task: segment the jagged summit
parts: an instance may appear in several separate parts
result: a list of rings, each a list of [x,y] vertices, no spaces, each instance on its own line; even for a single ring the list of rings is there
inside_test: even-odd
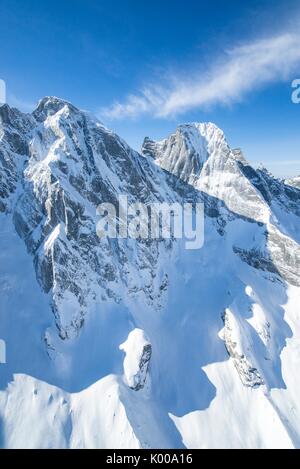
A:
[[[54,115],[66,106],[71,110],[75,112],[80,112],[77,108],[69,102],[63,99],[52,96],[46,96],[39,101],[36,108],[32,113],[35,118],[39,121],[44,121],[48,117]]]
[[[27,115],[18,110],[17,108],[9,106],[8,104],[3,104],[0,108],[0,125],[4,126],[6,127],[11,125],[18,126],[22,125],[22,122],[26,127],[26,124],[30,123],[31,117],[29,114]]]
[[[285,181],[286,183],[287,184],[295,187],[300,189],[300,175],[298,176],[297,176],[293,178],[288,179]]]
[[[191,182],[200,175],[202,168],[209,157],[218,153],[228,154],[229,148],[223,133],[215,124],[209,123],[191,123],[189,124],[183,124],[178,126],[175,133],[163,140],[156,142],[147,138],[144,142],[142,149],[142,154],[152,157],[156,161],[159,166],[175,175],[186,182]]]

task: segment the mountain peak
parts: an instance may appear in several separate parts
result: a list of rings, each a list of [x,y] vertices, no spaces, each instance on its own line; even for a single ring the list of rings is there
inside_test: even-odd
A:
[[[179,124],[177,127],[178,131],[182,131],[191,129],[195,129],[199,131],[199,132],[203,132],[205,130],[218,131],[222,133],[223,135],[223,132],[215,123],[211,122],[200,122],[194,121],[196,122],[190,122]]]
[[[39,121],[44,121],[48,117],[57,113],[66,106],[74,111],[78,111],[78,109],[69,102],[63,99],[57,97],[51,96],[46,96],[38,102],[37,108],[33,112],[34,117]]]
[[[142,148],[142,153],[155,159],[158,165],[164,169],[187,182],[195,177],[199,176],[203,166],[209,157],[216,152],[227,154],[229,153],[229,148],[223,132],[218,126],[210,122],[204,123],[195,122],[182,124],[178,126],[175,132],[165,139],[156,142],[147,137],[144,142]]]

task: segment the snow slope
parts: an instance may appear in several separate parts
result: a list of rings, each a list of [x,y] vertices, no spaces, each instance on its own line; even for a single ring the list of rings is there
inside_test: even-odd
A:
[[[0,364],[0,447],[12,448],[300,448],[299,388],[300,335],[299,318],[300,282],[299,211],[300,190],[275,179],[266,171],[252,169],[240,151],[230,149],[222,131],[212,124],[188,124],[179,126],[175,133],[159,143],[146,138],[141,154],[134,152],[125,142],[94,119],[63,100],[47,96],[30,116],[4,106],[0,108],[0,336],[7,344],[7,364]],[[103,201],[115,203],[120,194],[126,194],[131,202],[203,202],[205,207],[205,243],[201,250],[187,251],[183,240],[156,240],[149,242],[130,240],[101,240],[96,236],[97,205]]]

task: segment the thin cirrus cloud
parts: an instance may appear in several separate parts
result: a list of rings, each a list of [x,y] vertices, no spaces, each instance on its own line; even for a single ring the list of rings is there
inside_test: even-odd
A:
[[[21,99],[15,96],[14,94],[10,93],[9,92],[7,99],[7,100],[10,105],[10,106],[15,107],[19,109],[23,112],[32,112],[35,107],[36,107],[36,103]]]
[[[208,71],[194,73],[189,81],[175,77],[169,77],[170,86],[159,84],[145,86],[141,92],[127,96],[123,102],[115,102],[110,107],[100,109],[100,116],[110,120],[128,118],[136,118],[146,113],[153,117],[166,118],[180,114],[193,109],[205,108],[216,105],[226,105],[241,101],[247,93],[271,83],[290,79],[300,64],[300,34],[294,31],[280,34],[272,37],[261,39],[236,47],[226,52],[224,57],[213,63]]]

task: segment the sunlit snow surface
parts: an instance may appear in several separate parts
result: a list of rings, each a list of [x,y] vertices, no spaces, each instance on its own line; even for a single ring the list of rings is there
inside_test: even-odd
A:
[[[137,393],[124,385],[122,377],[123,356],[116,346],[116,355],[95,352],[95,342],[103,351],[116,335],[122,344],[132,326],[125,318],[119,332],[114,330],[101,317],[98,330],[95,325],[75,343],[67,345],[63,362],[55,369],[48,357],[42,342],[43,331],[53,323],[47,295],[42,293],[36,279],[31,259],[6,216],[1,215],[1,255],[0,271],[1,293],[0,331],[7,344],[7,365],[1,365],[0,384],[1,446],[16,448],[109,448],[170,447],[206,448],[223,447],[287,448],[299,446],[299,372],[300,347],[298,306],[300,299],[298,289],[291,287],[279,298],[285,313],[284,318],[290,329],[287,345],[280,354],[281,369],[276,370],[279,385],[269,392],[265,388],[251,389],[243,386],[218,334],[223,329],[219,312],[231,301],[228,293],[229,289],[239,290],[247,302],[246,285],[250,285],[257,294],[256,303],[261,308],[268,298],[272,298],[278,285],[273,286],[243,265],[228,261],[224,245],[217,248],[222,259],[218,267],[210,264],[210,246],[198,253],[189,252],[177,259],[170,271],[174,287],[170,293],[168,306],[160,317],[149,317],[150,312],[136,307],[137,320],[151,338],[154,354],[149,387]],[[65,387],[65,371],[71,359],[78,362],[78,372]],[[232,285],[233,271],[238,268],[245,283]],[[274,307],[274,323],[278,319]],[[188,285],[189,295],[183,294]],[[280,313],[279,324],[283,320]]]

